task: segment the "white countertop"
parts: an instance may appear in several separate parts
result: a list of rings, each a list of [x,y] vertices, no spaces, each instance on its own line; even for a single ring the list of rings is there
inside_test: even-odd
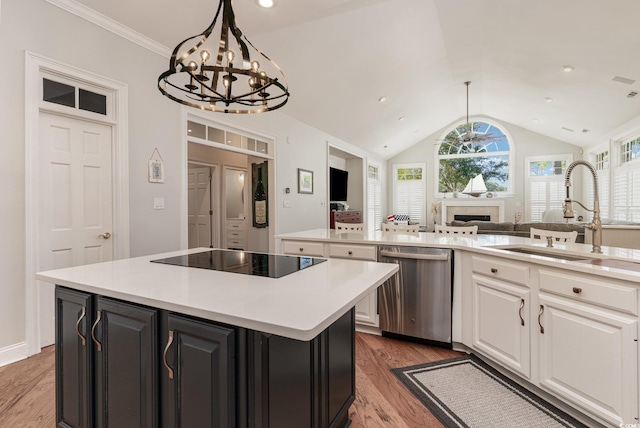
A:
[[[393,264],[333,259],[277,279],[155,263],[149,262],[152,260],[208,250],[202,248],[87,265],[36,273],[37,279],[75,289],[238,326],[300,340],[311,340],[397,271],[398,267]]]
[[[524,261],[586,273],[600,275],[640,283],[640,271],[629,270],[595,265],[579,261],[570,261],[541,256],[510,252],[495,247],[531,247],[549,251],[597,259],[602,258],[609,258],[636,263],[640,263],[640,250],[602,246],[602,254],[592,254],[592,245],[579,243],[567,244],[554,243],[554,248],[548,249],[545,242],[517,236],[481,234],[467,237],[448,235],[437,235],[432,232],[420,232],[419,236],[390,234],[379,231],[361,234],[355,233],[344,233],[336,234],[334,229],[315,229],[278,235],[276,239],[376,245],[391,245],[448,248],[456,250],[466,250],[492,256]]]

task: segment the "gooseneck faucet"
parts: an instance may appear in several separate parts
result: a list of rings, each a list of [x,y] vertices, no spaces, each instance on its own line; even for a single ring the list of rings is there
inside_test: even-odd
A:
[[[599,197],[597,175],[595,167],[589,162],[582,160],[578,160],[571,163],[566,170],[565,178],[566,196],[563,208],[564,218],[573,218],[575,215],[572,206],[572,200],[570,196],[570,185],[571,187],[570,177],[573,170],[577,165],[582,165],[588,168],[593,177],[594,205],[593,210],[591,210],[578,201],[574,201],[586,210],[594,212],[592,222],[585,226],[592,231],[592,253],[602,253],[601,247],[602,241],[602,224],[600,216]]]

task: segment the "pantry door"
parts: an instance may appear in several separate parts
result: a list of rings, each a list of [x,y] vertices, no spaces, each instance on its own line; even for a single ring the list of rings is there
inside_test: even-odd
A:
[[[38,238],[39,252],[38,271],[56,269],[113,260],[113,206],[112,161],[112,126],[74,118],[41,112],[39,120],[40,125],[39,138],[39,187]],[[38,281],[38,298],[40,318],[40,347],[55,343],[55,316],[54,285]]]

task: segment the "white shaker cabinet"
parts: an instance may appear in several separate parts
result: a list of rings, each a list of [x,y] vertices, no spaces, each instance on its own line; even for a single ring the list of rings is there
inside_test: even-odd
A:
[[[508,368],[530,379],[530,313],[529,266],[474,256],[472,259],[473,269],[472,279],[473,283],[473,304],[472,309],[473,331],[472,335],[473,347]]]
[[[624,423],[637,422],[638,412],[638,392],[637,317],[629,313],[637,312],[637,288],[616,282],[600,281],[554,271],[541,270],[537,333],[539,343],[538,356],[539,386],[557,396],[616,426]]]

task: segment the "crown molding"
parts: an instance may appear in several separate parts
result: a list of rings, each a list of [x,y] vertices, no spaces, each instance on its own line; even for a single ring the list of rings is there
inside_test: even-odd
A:
[[[134,43],[159,55],[165,58],[169,58],[172,54],[172,50],[166,46],[155,41],[108,17],[73,0],[44,0],[47,2],[62,9],[101,27]]]

